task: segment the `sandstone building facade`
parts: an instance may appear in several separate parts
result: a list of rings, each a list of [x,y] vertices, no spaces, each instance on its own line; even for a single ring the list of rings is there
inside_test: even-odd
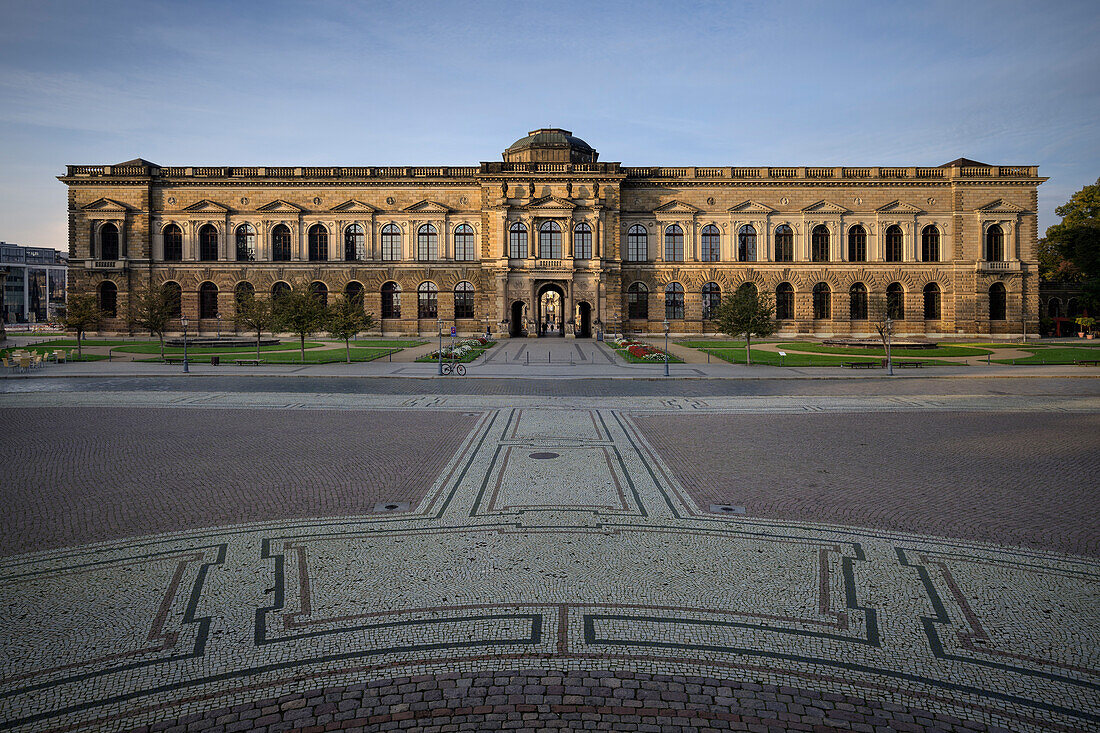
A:
[[[125,331],[128,294],[150,282],[179,294],[179,312],[204,332],[231,329],[238,294],[309,288],[325,298],[344,293],[361,299],[386,334],[435,334],[438,327],[515,336],[549,333],[586,337],[602,332],[662,333],[666,319],[673,334],[713,332],[706,319],[723,295],[748,284],[774,297],[781,333],[810,336],[870,334],[875,307],[890,307],[899,333],[932,336],[1034,334],[1038,326],[1037,223],[1037,166],[990,166],[963,158],[938,167],[629,167],[599,160],[596,150],[566,130],[541,128],[508,147],[501,161],[454,167],[164,167],[139,159],[116,165],[72,165],[59,179],[68,186],[70,288],[96,292],[109,315],[103,329]]]

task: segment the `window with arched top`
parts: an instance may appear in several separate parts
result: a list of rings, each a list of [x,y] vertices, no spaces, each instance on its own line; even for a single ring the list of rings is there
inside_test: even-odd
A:
[[[900,283],[895,282],[888,285],[886,289],[886,299],[887,313],[888,317],[894,320],[904,320],[905,316],[904,297],[904,288]]]
[[[923,227],[922,234],[922,246],[921,250],[923,262],[936,262],[940,261],[940,236],[939,231],[935,226],[930,225]]]
[[[328,302],[328,289],[324,282],[315,281],[310,284],[309,289],[310,292],[317,301],[323,306],[327,306]]]
[[[199,239],[200,261],[218,261],[218,233],[216,227],[211,224],[204,224],[199,231]]]
[[[473,228],[468,224],[463,223],[458,225],[454,231],[454,259],[460,261],[471,261],[475,259],[474,232]]]
[[[587,223],[581,222],[576,225],[574,229],[573,235],[574,259],[592,259],[592,229]]]
[[[272,261],[290,261],[291,257],[291,232],[288,226],[281,224],[277,224],[272,230]]]
[[[243,281],[236,284],[234,291],[234,298],[235,302],[238,306],[243,302],[252,298],[255,296],[255,291],[254,286],[249,282]]]
[[[164,253],[164,261],[175,262],[182,261],[183,249],[182,230],[177,224],[170,224],[163,229]]]
[[[672,282],[667,285],[665,289],[665,320],[676,320],[684,318],[684,290],[682,285],[677,282]]]
[[[827,284],[823,282],[819,282],[814,287],[812,292],[813,308],[813,318],[817,320],[823,320],[831,318],[831,290]]]
[[[351,303],[356,305],[360,308],[364,308],[365,298],[365,289],[362,283],[355,281],[350,281],[345,285],[344,292],[345,298]]]
[[[720,232],[717,226],[711,224],[704,226],[701,232],[701,253],[702,261],[707,262],[716,262],[720,260]]]
[[[868,316],[868,295],[866,286],[861,283],[855,283],[851,285],[849,292],[850,306],[850,320],[866,320]]]
[[[775,261],[780,262],[789,262],[793,261],[793,231],[791,227],[787,225],[779,225],[775,231]]]
[[[417,257],[419,261],[433,261],[438,259],[438,236],[436,228],[430,224],[425,224],[419,227],[417,235]]]
[[[940,289],[937,283],[932,282],[927,284],[923,290],[923,308],[925,320],[939,320],[941,317],[941,308]]]
[[[381,288],[381,318],[388,319],[400,318],[401,314],[400,299],[400,286],[395,282],[390,281],[383,284]]]
[[[360,261],[365,259],[365,230],[360,224],[354,223],[345,228],[344,233],[344,261]]]
[[[703,285],[702,290],[702,316],[703,320],[709,320],[714,318],[721,303],[721,288],[716,282],[708,282]]]
[[[830,257],[829,249],[830,245],[830,236],[828,228],[824,225],[818,225],[813,228],[811,235],[811,261],[816,262],[828,262]]]
[[[901,262],[903,259],[903,244],[904,238],[902,230],[898,225],[892,225],[885,231],[885,261],[890,262]]]
[[[99,286],[97,290],[98,298],[98,306],[106,318],[113,318],[117,317],[117,286],[111,281],[103,281]]]
[[[454,317],[457,319],[470,319],[474,318],[475,309],[474,287],[470,282],[462,281],[455,286],[454,293]]]
[[[743,282],[737,289],[738,294],[739,294],[754,298],[758,297],[758,290],[756,285],[751,282]]]
[[[854,225],[848,231],[848,261],[855,262],[863,262],[867,260],[866,247],[867,235],[863,226],[859,225]]]
[[[539,228],[539,259],[561,259],[562,255],[561,229],[556,221],[546,221],[541,224]]]
[[[648,319],[648,289],[644,283],[638,282],[634,282],[628,287],[627,294],[627,307],[629,319]]]
[[[528,246],[528,234],[527,227],[521,222],[514,222],[509,229],[509,259],[523,259],[527,258]]]
[[[665,229],[664,254],[665,261],[683,261],[684,257],[684,237],[682,228],[676,224],[672,224]]]
[[[273,284],[271,290],[271,295],[273,304],[283,296],[291,292],[291,288],[289,284],[282,281],[278,281]]]
[[[640,262],[648,260],[648,236],[647,231],[643,225],[636,224],[631,226],[628,232],[627,243],[627,261]]]
[[[428,281],[418,285],[418,318],[423,319],[434,319],[438,317],[438,289],[434,282]]]
[[[1057,298],[1051,298],[1048,302],[1047,306],[1048,316],[1051,318],[1056,318],[1061,317],[1061,301]]]
[[[1004,236],[1002,228],[998,224],[994,224],[988,228],[986,235],[986,261],[1005,261],[1004,242]]]
[[[218,302],[218,287],[212,282],[207,281],[201,284],[199,288],[199,319],[212,319],[217,318],[219,313]]]
[[[171,281],[163,283],[162,288],[167,306],[168,312],[170,318],[180,318],[182,315],[182,290],[180,284],[176,282]]]
[[[991,321],[1001,321],[1006,320],[1007,304],[1007,294],[1006,289],[1003,283],[997,282],[992,285],[989,289],[989,317]]]
[[[100,249],[100,259],[107,260],[119,260],[120,248],[119,228],[111,222],[103,225],[99,231]]]
[[[235,240],[236,260],[240,261],[251,262],[256,260],[256,233],[254,228],[249,224],[242,224],[237,227],[235,231]]]
[[[779,284],[776,289],[776,320],[790,320],[794,318],[794,291],[793,286],[789,283],[785,282]]]
[[[752,225],[744,225],[739,229],[738,236],[738,261],[745,262],[751,262],[756,261],[757,257],[756,251],[757,245],[757,233],[755,229]]]
[[[1066,309],[1066,317],[1070,319],[1076,319],[1080,314],[1080,306],[1077,298],[1071,298],[1067,300]]]
[[[395,223],[388,223],[381,228],[381,255],[383,260],[388,261],[397,261],[402,259],[402,245],[400,228]]]
[[[327,230],[323,225],[318,223],[311,226],[308,231],[307,235],[308,241],[308,261],[324,261],[328,260],[328,234]]]

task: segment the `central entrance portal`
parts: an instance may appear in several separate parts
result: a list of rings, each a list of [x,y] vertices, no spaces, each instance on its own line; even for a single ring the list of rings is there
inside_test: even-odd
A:
[[[546,284],[539,288],[537,300],[536,326],[539,336],[564,336],[565,323],[564,302],[564,290],[556,284]]]

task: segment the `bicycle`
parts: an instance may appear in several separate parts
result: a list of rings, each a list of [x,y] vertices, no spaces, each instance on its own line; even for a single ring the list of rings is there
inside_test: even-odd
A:
[[[453,372],[459,376],[466,376],[466,370],[463,364],[452,361],[443,363],[442,370],[443,375],[449,375]]]

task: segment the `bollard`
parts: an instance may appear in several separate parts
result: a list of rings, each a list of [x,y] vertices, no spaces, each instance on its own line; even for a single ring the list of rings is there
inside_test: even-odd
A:
[[[552,363],[551,362],[551,353],[548,349],[548,364]]]
[[[529,361],[530,353],[528,350],[526,353],[525,351],[526,365],[529,365]]]

